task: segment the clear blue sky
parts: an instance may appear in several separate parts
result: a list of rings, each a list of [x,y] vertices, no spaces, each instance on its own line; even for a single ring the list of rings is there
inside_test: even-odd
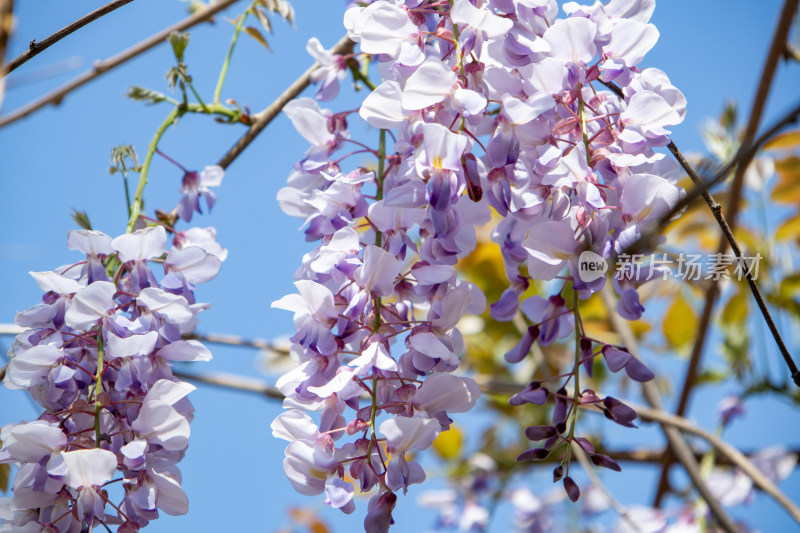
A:
[[[50,107],[21,122],[0,130],[0,227],[0,271],[3,287],[0,303],[0,323],[11,323],[16,312],[34,305],[42,295],[27,271],[48,270],[78,258],[65,248],[71,208],[87,209],[95,227],[113,236],[124,231],[126,216],[121,182],[107,173],[110,149],[116,144],[133,144],[142,156],[152,135],[170,109],[166,106],[147,107],[122,97],[127,87],[134,84],[165,91],[164,74],[172,64],[172,54],[162,45],[67,97],[59,108]],[[291,333],[291,315],[269,308],[270,302],[291,291],[292,276],[308,248],[296,222],[279,211],[274,196],[307,146],[285,118],[280,116],[228,170],[213,213],[194,220],[199,224],[217,226],[219,242],[230,251],[219,277],[198,291],[198,301],[213,302],[212,310],[203,313],[199,331],[274,338]],[[157,519],[147,531],[274,531],[287,522],[286,505],[315,506],[322,500],[296,495],[281,471],[284,443],[271,438],[268,424],[280,410],[277,402],[202,387],[190,396],[197,409],[189,452],[180,466],[191,505],[189,516]],[[726,100],[733,98],[748,110],[781,2],[661,0],[653,18],[662,35],[643,65],[662,68],[689,99],[688,118],[672,136],[683,151],[702,151],[698,127],[707,116],[717,116]],[[275,53],[268,53],[251,38],[240,39],[223,94],[256,111],[262,109],[311,63],[304,45],[314,35],[329,47],[341,37],[344,0],[293,0],[297,15],[296,30],[274,18],[275,35],[268,38]],[[77,56],[83,67],[44,81],[30,82],[10,88],[2,108],[6,112],[40,95],[87,68],[96,59],[108,57],[184,17],[186,4],[173,0],[136,0],[42,53],[9,79],[30,77],[34,71]],[[217,125],[206,117],[187,116],[162,139],[161,149],[186,167],[199,169],[218,160],[244,131],[241,127]],[[32,38],[40,39],[103,3],[99,1],[25,0],[16,2],[17,30],[8,56],[22,52]],[[202,95],[211,95],[233,28],[219,16],[215,26],[195,27],[185,60]],[[753,404],[753,411],[771,415],[769,434],[753,423],[731,433],[736,443],[747,447],[778,442],[800,445],[797,414],[784,405]],[[179,171],[156,157],[146,195],[148,208],[171,208],[178,200]],[[192,366],[191,371],[219,371],[261,377],[252,350],[214,348],[214,362]],[[799,67],[781,68],[767,110],[767,121],[798,101]],[[398,503],[396,532],[421,531],[432,526],[432,516],[413,505],[421,489],[414,488]],[[734,514],[749,518],[764,531],[788,531],[791,526],[782,511],[759,498],[751,510]],[[38,417],[39,411],[21,394],[1,389],[0,394],[0,424]],[[356,530],[367,503],[359,500],[356,515],[343,520],[336,511],[324,510],[323,517],[337,524],[337,531]],[[622,503],[633,503],[639,491],[625,474],[605,479],[619,489]],[[714,401],[698,397],[694,414],[704,424],[712,421]],[[637,437],[624,434],[642,445],[662,441],[656,430],[643,430]],[[782,486],[796,499],[800,498],[800,479],[796,473]],[[338,110],[358,107],[352,94],[333,103]],[[222,14],[231,19],[247,4],[242,1]],[[653,483],[644,475],[648,495],[643,501],[649,502]],[[5,351],[11,339],[3,338],[0,347]]]

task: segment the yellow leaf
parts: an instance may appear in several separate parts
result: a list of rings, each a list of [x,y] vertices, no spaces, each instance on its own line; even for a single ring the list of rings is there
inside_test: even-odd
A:
[[[269,51],[271,51],[270,47],[266,40],[258,29],[252,26],[248,26],[244,28],[244,31],[258,42],[263,46]]]
[[[449,431],[442,432],[437,436],[432,445],[435,452],[444,459],[451,459],[460,455],[463,442],[463,433],[455,424],[451,424]]]
[[[781,134],[773,138],[764,145],[764,150],[779,149],[783,149],[792,148],[796,146],[800,146],[800,130],[793,130]]]
[[[697,320],[695,313],[691,306],[687,303],[682,294],[679,293],[665,314],[662,326],[662,330],[669,345],[674,348],[680,348],[692,341],[695,332]]]
[[[733,296],[732,296],[724,308],[722,317],[724,322],[728,324],[736,323],[743,324],[748,314],[748,293],[741,289]]]
[[[793,238],[800,240],[800,213],[798,213],[781,224],[778,228],[775,235],[777,240],[787,240]]]
[[[779,180],[772,192],[772,199],[777,202],[800,204],[800,157],[792,156],[775,162],[775,167]]]

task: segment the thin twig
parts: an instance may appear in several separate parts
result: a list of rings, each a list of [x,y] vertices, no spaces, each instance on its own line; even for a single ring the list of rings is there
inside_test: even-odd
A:
[[[800,387],[800,374],[779,332],[754,279],[743,261],[741,249],[733,233],[740,205],[745,172],[755,154],[751,153],[737,164],[729,195],[729,204],[725,217],[720,207],[707,191],[702,195],[708,204],[723,233],[717,247],[717,254],[725,253],[729,244],[743,268],[748,285],[789,369],[795,383]],[[746,128],[741,143],[741,147],[749,147],[755,139],[781,54],[785,48],[792,22],[800,0],[785,0],[761,75]],[[676,413],[679,417],[685,414],[696,379],[715,305],[720,295],[719,283],[712,283],[706,291],[702,313],[690,359],[687,366]],[[668,487],[668,473],[672,460],[668,453],[662,469],[654,502],[658,507]],[[667,146],[697,186],[703,184],[694,172],[686,168],[691,168],[673,142]]]
[[[263,383],[260,379],[251,378],[225,373],[213,373],[197,374],[178,371],[174,371],[172,375],[189,382],[206,384],[229,389],[258,394],[272,399],[283,400],[284,396],[277,388]]]
[[[91,12],[40,41],[32,40],[27,50],[0,68],[0,77],[6,76],[11,72],[52,45],[95,20],[129,3],[134,0],[115,0]]]
[[[205,334],[197,333],[191,333],[183,336],[184,339],[192,339],[207,343],[227,345],[258,349],[275,353],[284,356],[289,356],[289,349],[284,346],[280,346],[272,342],[265,339],[255,338],[248,338],[232,335],[212,333]]]
[[[706,503],[722,529],[729,533],[735,533],[740,530],[711,492],[700,472],[699,466],[691,449],[684,439],[679,430],[667,423],[661,423],[662,430],[675,457],[683,466],[700,496]],[[616,303],[608,284],[600,292],[601,298],[613,328],[622,338],[626,348],[635,356],[639,355],[638,343],[629,324],[619,316],[616,310]],[[647,382],[642,384],[643,395],[648,403],[656,410],[662,410],[661,403],[658,391],[652,382]]]
[[[220,1],[196,12],[183,20],[161,31],[120,53],[108,59],[95,62],[93,68],[44,96],[0,118],[0,127],[6,126],[28,116],[49,104],[57,105],[71,92],[107,72],[147,51],[166,40],[170,33],[184,31],[189,28],[207,20],[220,11],[239,1],[240,0],[220,0]]]
[[[673,427],[683,432],[693,434],[705,440],[752,480],[755,486],[773,498],[791,515],[794,520],[800,524],[800,508],[793,502],[770,480],[741,452],[717,436],[693,424],[683,417],[678,416],[659,410],[636,405],[630,405],[637,412],[642,419]]]
[[[281,111],[290,101],[298,96],[311,82],[311,74],[322,65],[315,63],[298,78],[277,98],[266,108],[253,116],[253,121],[248,130],[219,161],[218,165],[226,169]],[[345,35],[329,50],[334,54],[344,55],[352,51],[354,43]]]
[[[609,505],[627,524],[632,530],[640,533],[644,533],[639,526],[631,517],[627,509],[619,503],[605,486],[599,478],[584,449],[574,440],[571,443],[573,451],[573,457],[577,458],[582,467],[589,477],[593,485],[604,497]]]

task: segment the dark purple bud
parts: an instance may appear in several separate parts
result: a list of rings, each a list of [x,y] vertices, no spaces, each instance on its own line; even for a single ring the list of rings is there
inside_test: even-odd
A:
[[[517,345],[511,350],[504,355],[507,362],[513,364],[519,362],[527,356],[533,344],[539,336],[539,330],[538,326],[532,325],[527,330]]]
[[[580,404],[589,404],[598,403],[602,400],[597,395],[592,389],[585,389],[582,393],[580,399]]]
[[[533,448],[535,449],[530,449],[520,454],[516,459],[517,462],[528,461],[542,461],[549,455],[550,451],[544,448]]]
[[[617,347],[610,345],[605,345],[602,350],[603,357],[605,358],[607,365],[610,371],[615,373],[622,369],[628,362],[632,356],[626,349]]]
[[[640,361],[636,357],[632,356],[631,357],[625,366],[625,370],[628,376],[632,379],[639,382],[646,382],[651,380],[655,377],[652,371],[648,368]]]
[[[518,406],[528,403],[536,405],[542,405],[547,401],[548,392],[546,388],[541,387],[538,382],[532,382],[522,391],[509,399],[509,405]]]
[[[593,445],[588,439],[581,437],[576,437],[575,440],[583,450],[587,452],[587,454],[594,454],[595,450]]]
[[[581,338],[580,345],[581,357],[583,361],[583,367],[588,376],[593,378],[593,374],[594,358],[590,356],[592,356],[592,341],[585,338]]]
[[[346,428],[347,435],[352,435],[364,430],[369,426],[368,422],[356,418],[349,423]]]
[[[59,299],[60,295],[54,291],[47,291],[42,297],[42,302],[48,305],[52,305],[54,303]]]
[[[553,413],[553,422],[555,426],[566,423],[568,403],[565,397],[567,396],[567,391],[563,387],[557,391],[558,396],[556,397],[554,410]]]
[[[555,483],[562,479],[564,474],[564,470],[563,465],[558,465],[553,471],[553,482]]]
[[[462,164],[464,171],[469,198],[474,202],[479,202],[482,197],[482,190],[479,171],[476,158],[471,152],[462,157]]]
[[[532,441],[537,441],[546,439],[555,436],[557,432],[555,427],[551,426],[533,426],[525,428],[525,434],[528,439]]]
[[[597,466],[610,469],[617,472],[621,472],[621,467],[615,460],[608,456],[600,454],[595,454],[590,457],[593,464]]]
[[[608,397],[603,400],[603,403],[607,409],[605,411],[605,415],[610,419],[626,427],[638,427],[631,423],[632,421],[639,417],[634,410],[620,401],[612,397]]]
[[[388,533],[390,526],[393,522],[391,514],[395,506],[397,498],[393,492],[385,492],[370,502],[369,510],[364,520],[364,528],[366,533]]]
[[[471,62],[466,64],[464,68],[467,74],[476,74],[484,71],[485,67],[484,63],[476,61]]]
[[[569,498],[573,502],[577,502],[580,497],[580,489],[571,477],[568,476],[563,479],[563,485],[566,492]]]
[[[413,24],[420,26],[426,23],[426,14],[418,11],[409,10],[408,15]]]

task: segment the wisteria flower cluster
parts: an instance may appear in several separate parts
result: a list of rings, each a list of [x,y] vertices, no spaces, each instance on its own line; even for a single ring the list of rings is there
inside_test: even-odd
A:
[[[632,380],[646,381],[654,375],[626,349],[585,337],[577,304],[605,286],[605,276],[584,281],[580,274],[580,256],[588,251],[605,260],[621,253],[673,207],[684,192],[676,184],[678,169],[657,149],[669,143],[669,128],[684,120],[686,101],[662,71],[637,67],[660,35],[649,21],[655,0],[617,0],[585,6],[570,1],[562,6],[567,18],[559,18],[556,0],[379,0],[350,7],[343,20],[351,39],[360,45],[360,55],[338,59],[326,56],[317,100],[331,98],[348,61],[374,60],[383,81],[375,87],[358,67],[353,74],[372,89],[357,111],[361,119],[380,131],[377,149],[352,139],[347,127],[351,112],[333,113],[309,98],[299,98],[284,109],[298,131],[311,145],[277,197],[284,212],[303,219],[306,239],[321,244],[305,256],[295,284],[297,291],[272,305],[294,312],[293,356],[300,365],[278,381],[288,409],[273,422],[274,435],[288,440],[284,470],[295,488],[306,495],[325,493],[325,503],[350,513],[355,482],[363,493],[377,486],[364,523],[367,531],[387,531],[398,491],[425,479],[424,470],[405,454],[428,448],[438,433],[448,429],[451,415],[473,407],[480,389],[472,379],[455,375],[464,347],[458,324],[463,315],[482,313],[487,300],[477,287],[457,277],[454,265],[476,247],[476,229],[499,215],[491,237],[501,250],[510,287],[491,306],[492,317],[502,321],[523,314],[529,326],[520,343],[505,356],[510,364],[523,360],[537,340],[543,346],[575,334],[575,366],[563,384],[550,388],[536,381],[511,399],[512,405],[556,400],[552,425],[527,428],[526,436],[545,445],[525,452],[519,460],[542,459],[559,447],[565,455],[554,474],[574,501],[580,494],[568,471],[573,440],[599,465],[618,470],[612,459],[596,454],[589,440],[574,436],[578,407],[593,404],[619,424],[632,426],[637,414],[619,400],[579,388],[581,366],[591,375],[593,361],[601,353],[612,373],[623,369]],[[623,271],[614,278],[621,316],[636,320],[644,312],[636,288],[653,274],[643,269]],[[355,154],[375,155],[378,167],[342,170],[342,162]],[[553,295],[522,297],[534,280],[552,283]],[[355,436],[355,441],[336,444],[344,434]],[[306,412],[320,412],[317,424]],[[314,42],[314,57],[323,56]]]
[[[119,524],[118,532],[135,532],[159,516],[159,510],[174,516],[188,512],[188,499],[181,487],[181,475],[177,467],[188,446],[193,408],[187,396],[195,387],[172,376],[172,362],[209,361],[212,353],[199,341],[182,339],[195,328],[198,313],[210,306],[195,301],[195,287],[215,277],[228,252],[217,243],[214,227],[174,232],[169,250],[167,230],[161,225],[142,227],[140,218],[137,230],[114,238],[95,230],[70,231],[67,247],[86,255],[84,260],[49,271],[31,273],[44,294],[41,303],[17,315],[16,322],[26,330],[15,338],[4,382],[9,389],[27,390],[45,410],[38,420],[4,426],[1,436],[0,462],[18,464],[13,497],[0,499],[1,531],[78,533],[100,525]],[[182,191],[191,201],[183,201],[180,215],[190,219],[196,188],[185,179]],[[203,172],[214,174],[217,185],[223,171],[216,166]],[[155,272],[164,268],[159,280]]]

